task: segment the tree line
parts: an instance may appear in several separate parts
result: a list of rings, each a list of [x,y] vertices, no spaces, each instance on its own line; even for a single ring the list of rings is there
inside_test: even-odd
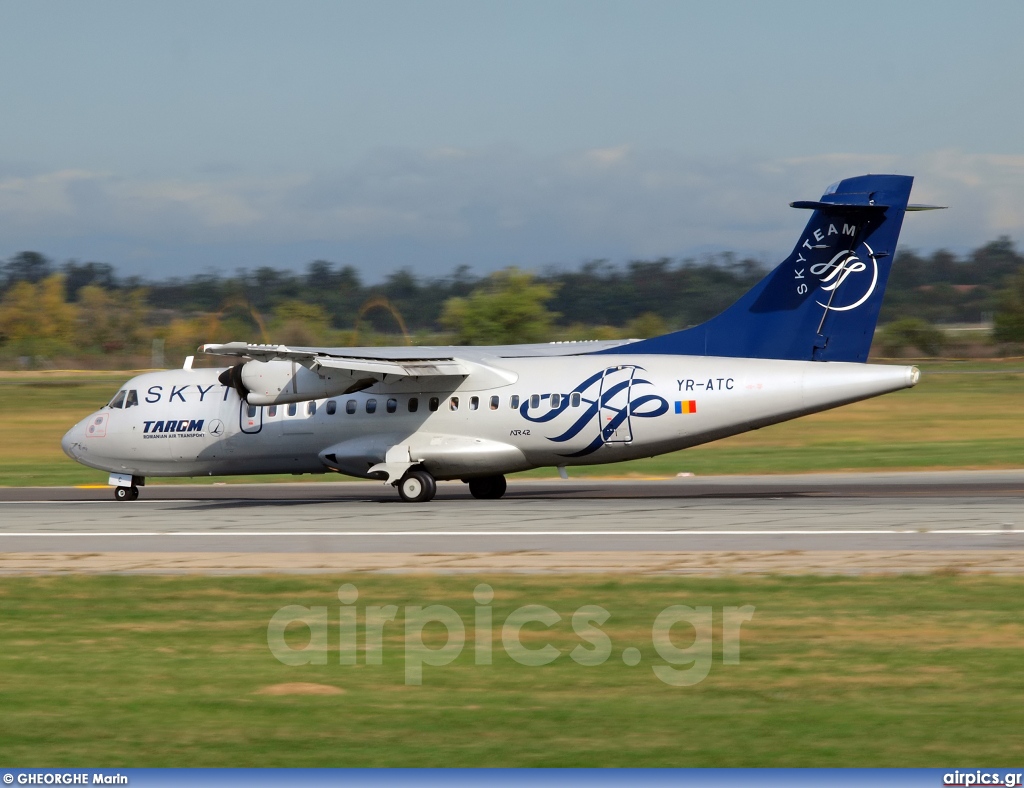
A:
[[[635,260],[619,266],[604,260],[589,261],[573,269],[552,269],[534,274],[511,268],[482,278],[463,266],[442,277],[422,277],[405,268],[389,274],[380,283],[365,283],[356,268],[317,259],[300,272],[268,267],[157,280],[120,276],[111,264],[72,260],[59,264],[39,252],[25,251],[8,258],[0,271],[0,353],[9,359],[149,355],[155,340],[173,362],[202,342],[240,339],[298,344],[347,345],[402,341],[474,344],[651,335],[700,323],[723,310],[765,275],[769,267],[757,260],[724,253],[697,260]],[[994,321],[997,340],[1024,343],[1024,258],[1004,236],[960,257],[942,249],[929,255],[900,250],[895,258],[880,322],[913,320],[918,325]]]

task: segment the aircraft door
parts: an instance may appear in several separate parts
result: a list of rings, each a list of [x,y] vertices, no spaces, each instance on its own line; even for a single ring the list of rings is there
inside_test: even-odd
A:
[[[611,367],[606,369],[602,378],[600,394],[600,412],[601,435],[604,443],[627,443],[632,441],[630,417],[630,398],[635,367]]]
[[[259,406],[251,405],[243,400],[240,404],[239,418],[240,428],[243,433],[250,434],[255,434],[261,431],[263,424],[263,408]]]

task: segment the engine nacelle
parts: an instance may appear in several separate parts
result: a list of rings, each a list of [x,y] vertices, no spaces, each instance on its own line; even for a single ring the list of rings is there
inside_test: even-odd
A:
[[[253,405],[267,405],[291,403],[342,395],[365,389],[376,383],[377,379],[364,372],[339,369],[320,368],[319,374],[293,361],[275,360],[265,362],[252,360],[242,365],[237,376],[246,394],[246,400]]]

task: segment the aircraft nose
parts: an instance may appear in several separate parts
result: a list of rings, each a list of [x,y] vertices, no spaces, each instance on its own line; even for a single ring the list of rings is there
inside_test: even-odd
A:
[[[61,446],[65,454],[75,461],[79,458],[76,452],[76,447],[80,442],[84,435],[83,422],[80,422],[66,432],[61,441]]]

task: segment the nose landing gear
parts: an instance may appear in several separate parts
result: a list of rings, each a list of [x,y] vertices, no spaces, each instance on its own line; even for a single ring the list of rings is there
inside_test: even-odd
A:
[[[121,473],[112,473],[108,480],[108,484],[114,487],[114,496],[115,500],[120,501],[137,500],[139,496],[139,487],[145,486],[145,477]]]
[[[114,491],[114,496],[117,501],[133,500],[137,500],[139,496],[139,488],[133,485],[129,487],[121,486],[116,487]]]

